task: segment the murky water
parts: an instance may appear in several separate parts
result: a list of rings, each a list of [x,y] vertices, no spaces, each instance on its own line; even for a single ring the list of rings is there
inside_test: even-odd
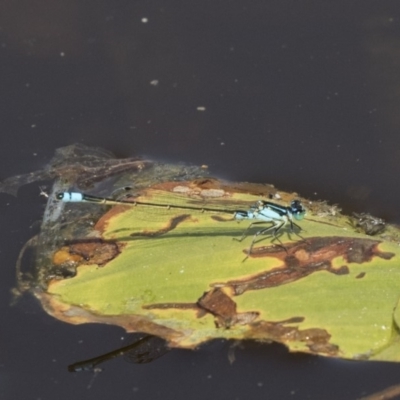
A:
[[[400,23],[396,1],[333,2],[279,1],[226,2],[102,1],[43,2],[39,4],[6,2],[1,6],[0,71],[3,79],[0,160],[1,179],[39,169],[48,163],[57,148],[77,142],[107,149],[122,157],[145,156],[163,161],[205,164],[219,177],[235,180],[273,183],[281,189],[296,191],[312,199],[325,199],[341,205],[346,211],[369,212],[393,222],[400,222],[396,181],[399,171],[398,65],[400,58]],[[24,297],[13,307],[9,307],[14,279],[14,265],[23,244],[37,232],[46,200],[40,197],[37,183],[21,188],[17,197],[0,194],[1,258],[1,375],[0,396],[5,399],[108,399],[207,398],[353,399],[400,382],[399,364],[348,362],[287,353],[281,346],[247,343],[235,350],[236,362],[228,362],[229,343],[212,343],[196,352],[174,351],[151,364],[135,365],[117,359],[109,363],[101,374],[70,374],[67,365],[123,346],[125,333],[117,327],[88,325],[74,326],[56,321],[43,312],[33,297]]]

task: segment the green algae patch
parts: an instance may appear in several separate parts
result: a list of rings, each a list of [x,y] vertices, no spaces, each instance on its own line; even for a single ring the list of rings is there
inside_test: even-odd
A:
[[[42,301],[47,311],[56,317],[71,323],[97,322],[123,326],[128,332],[141,331],[164,338],[171,347],[193,348],[206,341],[217,338],[274,341],[285,344],[290,350],[351,359],[400,360],[397,305],[400,292],[400,275],[398,235],[396,228],[388,227],[378,235],[372,236],[363,233],[359,226],[323,203],[312,203],[302,200],[308,211],[306,218],[300,222],[302,239],[285,227],[279,237],[281,244],[268,235],[259,237],[249,255],[248,248],[255,233],[261,229],[260,225],[253,226],[243,240],[239,242],[250,222],[233,220],[235,210],[248,210],[258,199],[274,195],[275,189],[260,185],[231,184],[213,179],[183,182],[167,182],[147,188],[129,204],[117,205],[104,212],[90,232],[84,236],[66,241],[53,254],[54,269],[73,265],[73,276],[63,277],[53,275],[47,278],[46,290],[35,293]],[[298,196],[280,192],[278,203],[285,205]],[[141,205],[134,202],[193,207],[185,209]]]

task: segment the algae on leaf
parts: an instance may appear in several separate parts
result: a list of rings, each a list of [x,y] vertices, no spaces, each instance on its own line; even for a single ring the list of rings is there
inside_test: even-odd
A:
[[[33,291],[43,304],[47,312],[64,321],[75,324],[93,322],[120,325],[130,332],[143,332],[161,337],[172,347],[193,348],[208,340],[216,338],[274,341],[285,344],[290,350],[343,358],[400,361],[399,323],[400,265],[399,230],[380,221],[379,230],[364,213],[352,218],[341,215],[338,209],[321,202],[312,202],[299,198],[308,211],[306,218],[300,222],[302,239],[290,231],[289,224],[278,234],[281,244],[270,235],[259,236],[250,254],[246,257],[253,235],[262,228],[254,224],[243,241],[239,241],[251,221],[236,221],[233,217],[235,210],[247,210],[260,199],[287,205],[299,195],[279,192],[271,185],[227,182],[207,177],[202,169],[149,162],[140,169],[129,173],[124,171],[108,190],[109,198],[116,187],[134,187],[124,199],[125,203],[110,207],[97,204],[68,204],[63,212],[78,219],[69,218],[67,226],[59,225],[57,245],[47,252],[47,259],[38,258],[37,276]],[[149,207],[139,206],[143,203],[180,205],[184,208]],[[99,190],[94,186],[91,194],[104,196],[104,187]]]

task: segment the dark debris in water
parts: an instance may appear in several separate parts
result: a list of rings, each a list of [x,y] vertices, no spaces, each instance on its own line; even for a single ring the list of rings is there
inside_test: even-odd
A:
[[[351,223],[357,230],[361,231],[366,234],[372,236],[377,235],[381,233],[385,230],[386,226],[386,222],[382,219],[371,215],[367,213],[353,213],[354,218],[350,219]]]
[[[89,147],[81,144],[76,144],[57,149],[53,158],[45,168],[26,174],[16,176],[6,179],[0,183],[0,192],[16,195],[19,187],[34,182],[58,179],[62,179],[82,190],[86,190],[92,187],[95,183],[103,180],[108,177],[122,173],[130,170],[139,171],[152,164],[151,160],[144,160],[137,158],[116,159],[112,154],[102,149]]]

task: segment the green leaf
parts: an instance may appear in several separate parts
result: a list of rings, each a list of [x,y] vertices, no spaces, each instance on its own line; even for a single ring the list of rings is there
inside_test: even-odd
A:
[[[73,265],[77,275],[67,279],[50,279],[46,289],[36,293],[50,314],[70,323],[98,322],[118,325],[130,332],[139,331],[163,337],[173,347],[193,348],[208,340],[216,338],[252,339],[284,343],[290,350],[353,359],[400,361],[399,312],[400,276],[398,229],[391,227],[373,237],[359,231],[334,208],[322,203],[302,202],[309,209],[306,218],[300,222],[302,239],[285,227],[280,238],[282,245],[276,240],[271,244],[271,235],[259,236],[250,255],[246,257],[253,235],[268,224],[253,226],[244,240],[239,241],[250,222],[233,220],[234,209],[247,210],[261,197],[254,186],[248,195],[243,192],[245,186],[222,183],[218,181],[193,181],[184,183],[169,182],[148,188],[137,201],[188,206],[200,208],[195,210],[123,205],[114,206],[103,215],[88,235],[65,242],[53,255],[55,269]],[[280,192],[280,204],[287,204],[296,196]],[[221,212],[201,212],[203,207],[221,209]],[[367,226],[358,219],[359,228]]]

